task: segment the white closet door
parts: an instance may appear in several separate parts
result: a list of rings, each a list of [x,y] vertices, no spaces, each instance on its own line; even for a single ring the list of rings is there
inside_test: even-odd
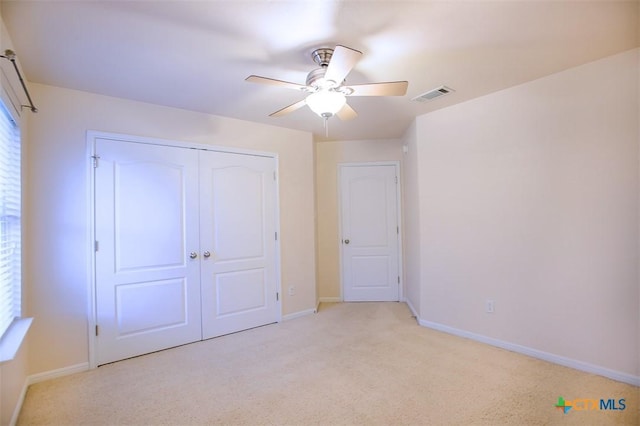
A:
[[[199,258],[190,259],[190,252],[199,253],[198,216],[198,152],[193,150],[120,141],[96,139],[96,154],[99,158],[95,173],[96,287],[96,306],[98,331],[97,342],[98,365],[191,342],[201,340],[200,283]]]
[[[200,242],[203,255],[201,263],[201,277],[203,338],[209,338],[279,321],[279,305],[277,292],[276,249],[276,196],[275,163],[274,158],[228,153],[200,151]]]

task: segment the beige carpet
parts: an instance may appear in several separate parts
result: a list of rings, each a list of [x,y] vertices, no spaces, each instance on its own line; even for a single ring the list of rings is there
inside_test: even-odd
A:
[[[580,372],[418,326],[406,305],[401,303],[359,303],[355,304],[323,304],[318,314],[115,363],[87,372],[33,385],[29,388],[19,421],[19,425],[187,425],[191,424],[306,425],[349,425],[353,424],[406,425],[574,425],[639,424],[639,388]],[[566,414],[554,407],[560,395],[569,400],[580,398],[626,398],[625,411],[571,411]]]

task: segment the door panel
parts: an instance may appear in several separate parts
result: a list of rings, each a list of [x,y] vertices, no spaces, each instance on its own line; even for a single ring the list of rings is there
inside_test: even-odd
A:
[[[349,224],[349,238],[361,247],[387,247],[389,242],[387,207],[389,202],[386,185],[386,176],[378,176],[373,174],[368,167],[366,170],[349,170],[347,174],[359,174],[350,178],[347,190],[348,194]]]
[[[369,255],[367,256],[353,256],[351,259],[351,270],[357,272],[352,275],[352,286],[355,290],[369,287],[387,287],[390,273],[389,268],[389,256],[381,256]]]
[[[198,157],[195,151],[162,146],[97,139],[95,151],[100,160],[95,171],[95,226],[98,249],[95,254],[96,264],[96,308],[99,331],[97,339],[98,365],[198,340],[201,339],[199,273],[198,259],[189,259],[188,252],[198,252]]]
[[[116,318],[119,336],[125,336],[153,331],[159,331],[166,328],[185,325],[187,321],[187,288],[185,279],[166,280],[138,283],[121,284],[116,286]]]
[[[276,203],[275,160],[271,158],[218,152],[201,152],[200,162],[201,226],[201,246],[203,251],[210,251],[210,257],[202,259],[202,318],[204,338],[214,337],[274,322],[279,319],[279,303],[277,299],[276,252]]]
[[[229,261],[235,262],[245,260],[264,258],[265,254],[264,234],[265,232],[263,220],[264,210],[264,178],[263,171],[240,166],[231,166],[220,168],[209,169],[208,179],[203,183],[211,185],[211,192],[212,196],[209,200],[212,215],[203,217],[209,219],[213,222],[213,248],[218,263]],[[236,154],[237,158],[231,157],[232,160],[244,160],[246,156]]]
[[[147,269],[153,267],[167,267],[184,266],[185,260],[184,233],[185,222],[184,201],[185,171],[178,165],[136,161],[130,163],[115,163],[115,234],[116,271],[121,272]]]
[[[224,273],[219,273],[215,275],[216,297],[217,304],[216,309],[218,317],[237,314],[263,308],[266,303],[266,287],[264,270],[263,268],[245,271],[236,271]]]
[[[399,301],[399,254],[397,204],[397,171],[394,165],[342,166],[340,170],[342,245],[342,267],[343,295],[345,301]]]

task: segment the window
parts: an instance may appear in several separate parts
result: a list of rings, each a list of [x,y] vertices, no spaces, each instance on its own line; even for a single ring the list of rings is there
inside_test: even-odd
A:
[[[0,336],[3,336],[16,317],[20,317],[21,313],[21,156],[20,137],[18,127],[4,105],[0,100]]]

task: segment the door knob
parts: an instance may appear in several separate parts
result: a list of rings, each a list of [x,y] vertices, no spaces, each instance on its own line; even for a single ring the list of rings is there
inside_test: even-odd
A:
[[[212,254],[208,251],[205,251],[203,254],[203,255],[205,258],[209,258],[211,255]]]
[[[344,240],[345,244],[349,244],[350,242],[350,240],[348,239],[346,239]]]
[[[191,252],[189,257],[192,259],[196,259],[197,257],[197,253],[195,252]]]

